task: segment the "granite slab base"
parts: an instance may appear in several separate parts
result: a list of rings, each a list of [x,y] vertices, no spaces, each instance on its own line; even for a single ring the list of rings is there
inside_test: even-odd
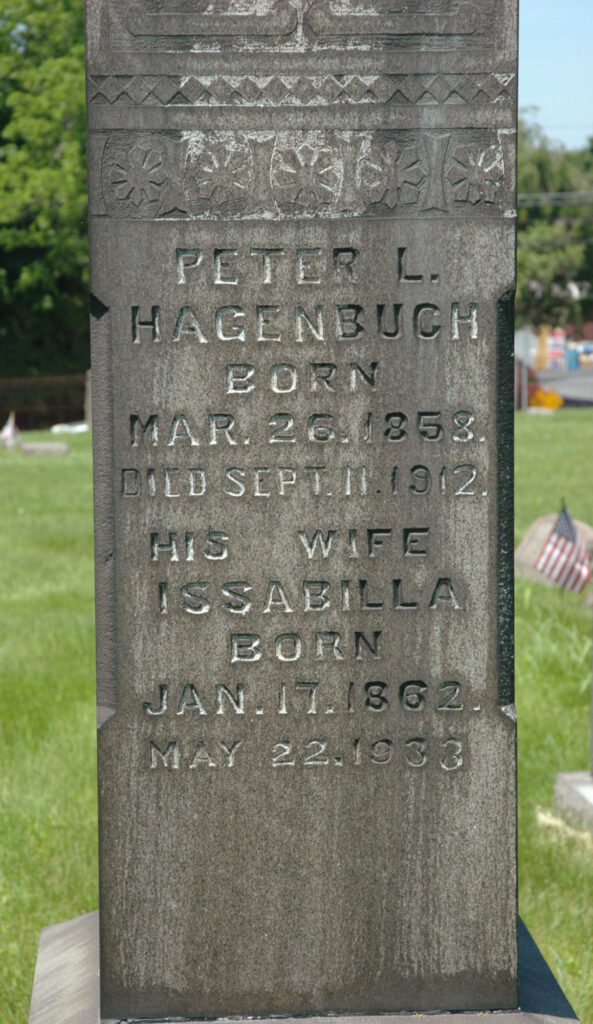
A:
[[[99,924],[98,911],[63,923],[52,925],[42,929],[28,1024],[141,1024],[137,1021],[131,1022],[101,1019],[99,1004]],[[492,1024],[547,1024],[553,1018],[556,1024],[577,1019],[574,1012],[524,924],[519,921],[519,979],[520,1009],[513,1011],[413,1014],[415,1024],[452,1024],[451,1018],[462,1018],[462,1024],[484,1024],[485,1018],[493,1017]],[[339,1016],[339,1024],[403,1024],[412,1014],[383,1014],[375,1015]],[[283,1018],[285,1024],[327,1024],[328,1017]],[[150,1024],[169,1024],[173,1021],[185,1024],[198,1024],[185,1018],[165,1018]],[[277,1024],[278,1018],[272,1018],[268,1024]]]
[[[589,772],[580,772],[560,773],[556,776],[555,791],[555,806],[560,813],[578,827],[593,830],[593,775]]]

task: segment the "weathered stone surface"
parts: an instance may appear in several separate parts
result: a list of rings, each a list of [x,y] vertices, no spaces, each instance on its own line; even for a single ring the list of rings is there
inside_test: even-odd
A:
[[[104,0],[87,4],[98,638],[102,1009],[104,1017],[210,1016],[513,1007],[517,1005],[511,509],[512,326],[516,12],[514,0],[428,0],[398,11],[384,2],[214,2]]]
[[[42,929],[29,1020],[30,1024],[101,1024],[99,1014],[99,920],[97,912]],[[537,1024],[554,1018],[557,1024],[562,1020],[576,1019],[576,1015],[523,923],[519,920],[518,940],[519,966],[519,997],[521,1010],[506,1014],[496,1011],[496,1024]],[[382,1015],[378,1017],[341,1018],[341,1024],[405,1024],[406,1017]],[[414,1014],[415,1024],[442,1024],[450,1019],[450,1015],[430,1015]],[[484,1013],[464,1015],[464,1024],[484,1024]],[[325,1018],[308,1018],[320,1024]],[[102,1024],[113,1024],[103,1019]]]

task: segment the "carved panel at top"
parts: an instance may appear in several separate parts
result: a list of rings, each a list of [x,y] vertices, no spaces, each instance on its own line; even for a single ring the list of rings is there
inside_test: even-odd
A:
[[[180,51],[215,52],[230,49],[247,51],[278,50],[282,51],[367,50],[489,50],[494,46],[493,20],[496,10],[495,0],[131,0],[110,0],[110,36],[113,49],[127,51],[176,52]]]

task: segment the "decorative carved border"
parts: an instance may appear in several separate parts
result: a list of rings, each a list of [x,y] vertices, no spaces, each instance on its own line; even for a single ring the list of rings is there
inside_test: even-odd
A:
[[[133,219],[158,219],[265,218],[275,220],[311,217],[441,215],[459,212],[472,217],[501,211],[509,205],[512,186],[504,145],[508,132],[470,129],[447,132],[395,131],[306,131],[273,133],[265,131],[114,132],[104,136],[101,177],[102,199],[109,216]]]
[[[487,30],[496,14],[496,0],[425,0],[418,4],[395,5],[391,0],[288,0],[173,0],[109,0],[111,45],[117,50],[163,52],[229,50],[258,52],[273,49],[316,52],[352,50],[491,51],[494,44],[493,32]]]
[[[263,14],[257,10],[257,5],[241,14],[236,14],[229,10],[221,14],[203,9],[210,4],[195,0],[190,9],[184,9],[183,5],[172,3],[160,3],[157,10],[151,10],[152,5],[146,0],[134,0],[130,3],[127,18],[128,29],[134,36],[210,38],[214,37],[263,38],[289,35],[295,32],[298,24],[298,11],[290,0],[278,0],[271,12]]]
[[[333,13],[324,5],[312,2],[304,13],[304,24],[317,37],[326,39],[343,40],[353,37],[359,38],[370,37],[392,41],[399,37],[441,37],[445,38],[473,36],[485,30],[483,13],[472,0],[444,0],[437,11],[431,11],[427,4],[422,12],[415,11],[410,3],[398,11],[390,4],[384,4],[386,11],[378,10],[379,4],[375,1],[366,11]]]
[[[360,105],[371,104],[420,105],[514,103],[516,98],[516,75],[511,73],[483,73],[479,74],[395,74],[367,75],[347,74],[242,76],[224,75],[210,76],[198,75],[176,76],[125,75],[93,76],[89,78],[89,102],[93,104],[159,106],[255,107]]]

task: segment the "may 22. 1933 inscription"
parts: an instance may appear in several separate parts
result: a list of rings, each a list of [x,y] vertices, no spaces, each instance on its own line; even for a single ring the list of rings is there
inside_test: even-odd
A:
[[[516,1005],[514,753],[509,545],[502,514],[508,496],[509,309],[513,283],[514,54],[513,0],[415,0],[407,4],[339,1],[107,0],[89,7],[89,129],[96,491],[101,861],[102,1015],[113,1019],[504,1008]],[[481,927],[485,902],[491,907],[488,942]]]

